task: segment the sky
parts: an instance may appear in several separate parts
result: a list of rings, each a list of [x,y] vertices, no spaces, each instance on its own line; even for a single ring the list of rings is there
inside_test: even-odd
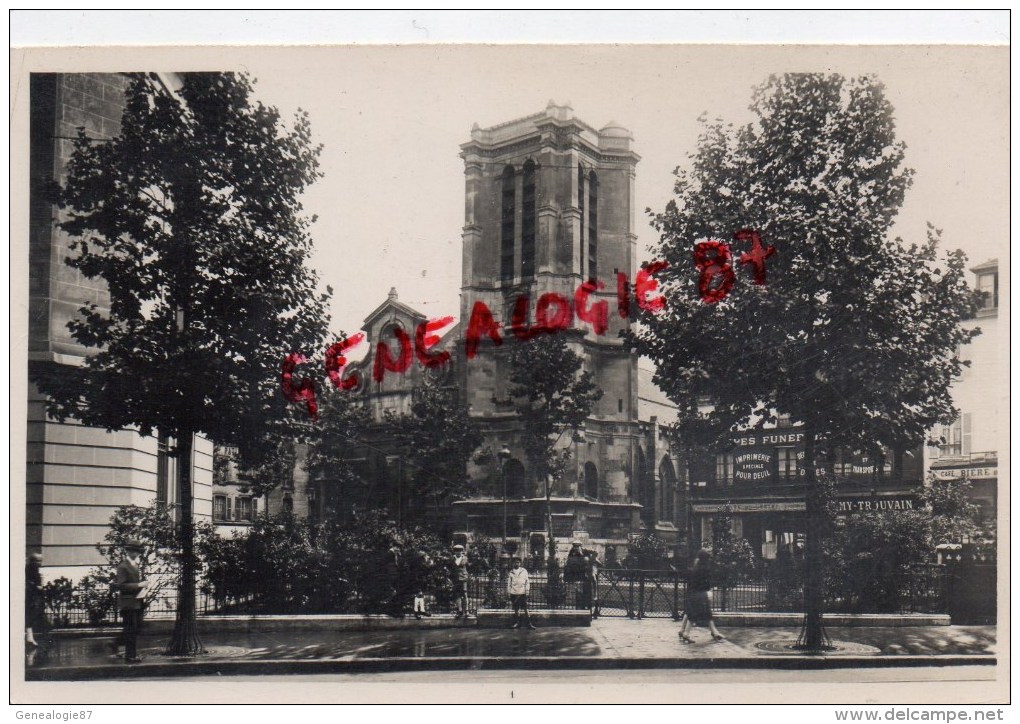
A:
[[[684,165],[696,145],[701,113],[738,124],[748,121],[752,89],[774,72],[815,71],[878,75],[895,110],[898,137],[907,143],[906,164],[917,172],[894,231],[907,240],[923,240],[928,220],[944,231],[945,246],[965,249],[972,264],[997,256],[1005,266],[1008,250],[1008,51],[1003,48],[953,47],[626,46],[612,45],[511,47],[434,45],[247,52],[226,65],[255,76],[257,96],[289,116],[300,107],[309,113],[315,140],[322,144],[321,179],[305,194],[305,207],[318,218],[312,230],[316,251],[312,264],[333,290],[333,331],[354,331],[394,286],[401,300],[430,316],[458,314],[464,194],[463,161],[457,156],[474,123],[487,127],[543,110],[549,100],[573,105],[575,116],[598,129],[614,120],[633,132],[633,149],[643,157],[637,168],[635,230],[641,260],[651,258],[646,249],[656,240],[643,209],[661,210],[672,196],[673,168]]]

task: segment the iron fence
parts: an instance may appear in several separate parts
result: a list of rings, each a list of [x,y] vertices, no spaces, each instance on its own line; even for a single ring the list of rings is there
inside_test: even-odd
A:
[[[670,570],[602,569],[594,582],[570,580],[540,572],[531,574],[528,607],[535,610],[591,610],[596,616],[640,618],[679,618],[683,616],[688,584],[683,574]],[[196,597],[196,613],[202,617],[236,614],[377,614],[408,615],[413,613],[413,592],[406,589],[396,593],[389,605],[380,605],[376,599],[366,599],[355,593],[338,603],[299,599],[269,600],[256,594],[241,598],[218,596],[200,590]],[[713,608],[718,612],[803,612],[803,588],[798,576],[768,574],[713,588]],[[897,613],[948,613],[955,574],[950,567],[939,565],[913,566],[900,582]],[[62,628],[115,626],[119,624],[116,595],[101,595],[75,588],[63,600],[47,602],[47,615],[51,626]],[[506,610],[511,607],[504,572],[492,571],[484,575],[470,575],[467,584],[468,611],[474,613],[480,610]],[[147,603],[146,618],[165,619],[176,616],[177,600],[175,589],[163,589]],[[425,593],[428,613],[454,613],[458,604],[451,590]],[[867,602],[843,600],[831,593],[824,606],[827,612],[881,612]]]
[[[368,602],[355,593],[340,604],[334,605],[298,600],[271,600],[255,595],[240,597],[217,596],[200,590],[196,594],[196,614],[201,617],[229,615],[271,615],[313,613],[340,614],[364,614],[368,613],[406,615],[413,614],[413,592],[402,593],[391,605],[382,607]],[[48,602],[45,610],[50,627],[59,628],[111,627],[120,625],[116,594],[98,594],[93,590],[73,588],[64,600]],[[548,576],[531,574],[528,601],[529,609],[589,609],[594,586],[586,586],[584,582],[568,581],[555,577],[550,581]],[[467,585],[468,611],[473,614],[480,610],[510,609],[505,573],[493,575],[470,575]],[[173,619],[177,610],[177,594],[175,589],[164,589],[146,601],[145,614],[147,619]],[[449,590],[444,594],[426,593],[427,613],[454,613],[458,603]]]
[[[618,569],[601,571],[598,578],[595,613],[600,616],[642,618],[682,617],[687,594],[687,581],[680,572]],[[902,577],[900,589],[894,603],[845,599],[838,591],[829,591],[824,605],[825,611],[832,613],[949,613],[948,593],[951,589],[952,573],[943,566],[916,566]],[[765,613],[803,613],[803,581],[796,575],[767,572],[757,577],[745,577],[727,585],[714,587],[712,593],[713,609],[718,612]]]

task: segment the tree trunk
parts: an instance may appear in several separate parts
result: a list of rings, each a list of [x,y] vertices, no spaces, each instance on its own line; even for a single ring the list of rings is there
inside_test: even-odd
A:
[[[206,653],[197,631],[196,616],[196,562],[194,551],[193,483],[193,453],[194,435],[190,426],[178,430],[177,454],[180,509],[181,513],[179,524],[181,551],[182,555],[175,625],[170,641],[164,653],[168,656],[190,656]]]
[[[545,483],[546,513],[546,520],[548,535],[548,547],[550,563],[556,558],[556,546],[553,534],[553,523],[551,503],[551,486],[548,473],[544,475]]]
[[[822,542],[824,507],[823,494],[817,479],[815,464],[815,433],[809,429],[805,431],[805,444],[804,459],[806,486],[806,516],[807,520],[806,535],[804,601],[805,617],[802,645],[804,649],[811,651],[822,651],[824,644],[823,618],[824,598],[824,560]]]

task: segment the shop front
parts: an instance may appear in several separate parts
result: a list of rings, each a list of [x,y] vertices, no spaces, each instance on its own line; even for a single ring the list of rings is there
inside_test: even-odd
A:
[[[744,433],[733,437],[729,448],[701,461],[694,469],[690,502],[695,544],[701,546],[712,542],[713,521],[723,516],[730,518],[732,534],[748,541],[756,556],[769,562],[788,556],[794,560],[802,557],[808,528],[806,514],[807,471],[804,466],[803,431],[794,427]],[[914,494],[921,481],[921,457],[919,453],[907,453],[897,456],[890,451],[881,449],[868,451],[842,450],[827,451],[822,441],[818,446],[815,468],[817,476],[829,476],[834,481],[838,515],[872,511],[911,511],[919,504]]]

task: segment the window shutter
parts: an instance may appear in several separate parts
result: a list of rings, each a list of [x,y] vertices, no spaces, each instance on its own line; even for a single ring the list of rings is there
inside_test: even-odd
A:
[[[969,455],[971,452],[971,445],[972,417],[971,413],[964,413],[963,416],[962,455]]]
[[[232,503],[232,498],[226,496],[225,501],[225,515],[224,520],[232,520],[232,509],[231,511]]]
[[[257,517],[258,511],[258,498],[252,498],[252,518]]]

